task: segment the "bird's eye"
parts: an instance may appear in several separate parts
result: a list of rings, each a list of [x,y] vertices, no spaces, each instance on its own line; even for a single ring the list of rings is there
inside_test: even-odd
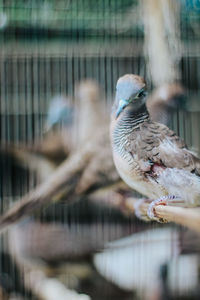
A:
[[[137,98],[144,97],[146,95],[145,91],[142,91],[138,93]]]

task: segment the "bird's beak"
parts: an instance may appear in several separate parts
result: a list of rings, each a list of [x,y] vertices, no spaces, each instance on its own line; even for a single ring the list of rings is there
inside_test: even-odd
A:
[[[118,117],[124,108],[129,104],[128,100],[124,100],[122,98],[119,102],[119,103],[116,114],[116,118],[118,118]]]

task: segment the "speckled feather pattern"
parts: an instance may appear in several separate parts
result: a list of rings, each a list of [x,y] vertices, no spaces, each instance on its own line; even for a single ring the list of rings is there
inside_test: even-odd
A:
[[[195,204],[200,201],[200,160],[191,152],[187,148],[185,144],[174,132],[164,125],[151,120],[147,111],[145,104],[138,105],[139,99],[126,107],[117,119],[112,116],[111,129],[111,136],[113,151],[114,162],[119,173],[123,180],[130,186],[142,194],[153,200],[166,195],[171,195],[180,196],[188,204]]]
[[[144,122],[130,134],[127,138],[128,142],[124,146],[124,151],[130,153],[135,160],[139,161],[141,160],[146,161],[150,161],[169,168],[178,168],[183,169],[200,174],[200,162],[186,147],[184,143],[180,138],[176,136],[174,132],[164,125],[156,123],[149,120]]]

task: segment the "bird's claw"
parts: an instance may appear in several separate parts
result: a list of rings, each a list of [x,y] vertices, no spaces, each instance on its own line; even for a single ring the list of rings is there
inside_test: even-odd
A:
[[[144,203],[148,203],[152,201],[150,199],[146,199],[142,198],[143,199],[138,199],[134,204],[134,206],[135,214],[137,218],[146,222],[151,221],[149,218],[149,217],[142,213],[141,208],[141,207]]]
[[[165,206],[169,204],[169,202],[173,202],[173,200],[179,198],[173,195],[167,195],[169,196],[164,196],[151,202],[148,208],[147,212],[147,216],[152,220],[156,220],[158,222],[163,223],[167,223],[168,221],[162,218],[158,218],[156,215],[155,207],[159,205],[165,205]]]

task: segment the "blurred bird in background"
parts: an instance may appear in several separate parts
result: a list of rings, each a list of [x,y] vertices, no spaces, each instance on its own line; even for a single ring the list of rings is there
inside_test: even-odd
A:
[[[51,99],[50,104],[48,110],[46,122],[45,127],[45,131],[49,131],[53,127],[58,124],[66,126],[70,124],[71,125],[73,121],[73,118],[74,110],[72,106],[72,104],[70,104],[71,101],[63,95],[59,95],[55,96]]]
[[[94,132],[102,131],[102,127],[106,127],[109,123],[108,116],[105,109],[105,103],[100,87],[96,81],[90,79],[86,79],[81,81],[80,83],[76,83],[75,88],[75,110],[74,133],[74,140],[75,148],[79,148],[84,142],[93,137]]]
[[[24,165],[30,165],[30,169],[36,169],[36,156],[39,160],[39,163],[48,159],[51,163],[57,165],[65,159],[70,153],[74,152],[77,147],[93,135],[93,129],[98,130],[102,127],[103,119],[103,101],[101,101],[100,88],[96,81],[87,79],[76,84],[75,91],[75,98],[71,99],[63,95],[56,95],[50,100],[46,120],[44,126],[43,136],[42,139],[34,141],[30,144],[26,145],[22,144],[16,145],[11,145],[7,144],[5,147],[1,146],[1,150],[11,155]],[[35,164],[31,163],[31,154]]]
[[[22,213],[17,212],[14,219],[9,217],[9,222],[20,216],[25,216],[28,212],[32,214],[34,208],[38,208],[44,202],[48,203],[52,199],[59,199],[63,198],[73,200],[71,199],[79,197],[84,194],[120,181],[112,160],[112,155],[109,138],[109,128],[107,119],[103,113],[103,105],[96,103],[99,101],[98,90],[97,85],[87,81],[88,82],[80,84],[80,90],[76,92],[81,103],[77,107],[78,111],[76,119],[80,117],[80,123],[78,119],[78,130],[72,130],[73,137],[72,140],[82,140],[82,143],[75,143],[69,156],[51,175],[44,184],[37,187],[35,193],[30,193],[24,203],[26,207],[25,209],[20,209]],[[27,204],[27,200],[34,201],[34,206]],[[37,198],[37,201],[33,200],[32,196]],[[39,193],[38,188],[41,189]],[[32,199],[29,198],[30,195]]]
[[[55,163],[59,163],[63,161],[69,154],[73,146],[72,145],[71,137],[73,128],[72,128],[74,121],[74,105],[72,99],[63,95],[56,95],[50,100],[47,114],[46,121],[44,125],[44,130],[43,137],[41,141],[35,141],[33,145],[33,151],[38,153],[50,159]]]
[[[181,84],[175,83],[171,84],[166,84],[162,85],[154,90],[153,90],[152,94],[148,97],[146,103],[147,109],[153,121],[164,124],[167,126],[171,126],[171,119],[173,115],[174,112],[180,110],[185,110],[186,100],[185,90],[184,89]]]
[[[54,96],[50,101],[46,121],[44,128],[44,132],[42,138],[36,138],[36,140],[26,144],[22,142],[17,144],[11,144],[7,143],[1,145],[0,150],[3,155],[10,156],[14,160],[16,165],[22,166],[24,168],[28,169],[37,174],[38,181],[41,182],[47,178],[55,169],[57,165],[65,159],[71,150],[72,147],[70,138],[72,129],[71,127],[73,123],[73,111],[72,106],[69,99],[63,96]]]

